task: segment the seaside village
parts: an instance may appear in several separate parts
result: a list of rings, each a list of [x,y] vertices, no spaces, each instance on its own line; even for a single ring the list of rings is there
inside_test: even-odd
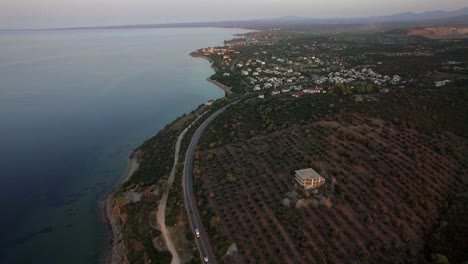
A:
[[[313,43],[306,45],[302,43],[294,45],[289,43],[282,45],[276,45],[281,38],[274,35],[264,34],[253,34],[225,42],[225,47],[210,47],[196,51],[191,55],[204,57],[212,61],[213,65],[217,72],[217,81],[228,86],[239,86],[232,84],[239,83],[248,91],[257,93],[258,98],[285,94],[295,97],[300,97],[306,94],[320,94],[330,92],[349,94],[369,93],[381,92],[385,93],[397,88],[404,88],[405,81],[398,75],[387,75],[379,74],[369,67],[360,67],[346,68],[346,59],[336,55],[326,53],[321,57],[317,55],[324,44]]]

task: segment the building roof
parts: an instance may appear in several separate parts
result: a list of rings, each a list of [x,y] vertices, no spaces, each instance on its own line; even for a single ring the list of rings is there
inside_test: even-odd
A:
[[[296,170],[295,172],[297,176],[303,180],[306,179],[312,179],[321,177],[318,173],[311,168],[306,168],[308,169]]]

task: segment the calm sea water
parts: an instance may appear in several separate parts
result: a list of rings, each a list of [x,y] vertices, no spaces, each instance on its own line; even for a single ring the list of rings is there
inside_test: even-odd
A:
[[[0,241],[0,263],[96,263],[101,260],[109,239],[105,226],[101,220],[97,200],[112,188],[118,182],[126,168],[128,155],[132,150],[176,117],[188,112],[208,99],[223,97],[223,92],[205,79],[213,73],[207,61],[190,57],[187,53],[202,47],[221,44],[223,40],[231,38],[232,34],[246,31],[230,29],[146,29],[140,30],[53,31],[33,32],[0,32]]]

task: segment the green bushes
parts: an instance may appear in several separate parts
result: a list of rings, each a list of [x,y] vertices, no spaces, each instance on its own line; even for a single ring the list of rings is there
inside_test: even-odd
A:
[[[442,217],[432,233],[427,244],[426,251],[429,259],[432,259],[433,263],[454,263],[460,263],[468,261],[468,254],[467,250],[468,246],[468,197],[464,196],[454,198],[450,201],[450,205]],[[448,261],[440,262],[447,257]]]

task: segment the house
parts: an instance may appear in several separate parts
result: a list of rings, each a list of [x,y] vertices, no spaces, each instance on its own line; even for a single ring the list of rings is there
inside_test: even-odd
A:
[[[256,85],[253,90],[256,91],[260,91],[261,89],[262,88],[258,85]]]
[[[228,77],[230,76],[230,73],[224,73],[223,76]]]
[[[393,76],[393,77],[391,81],[392,84],[396,84],[400,82],[401,81],[401,77],[397,75]]]
[[[290,92],[290,88],[283,88],[281,91],[284,93],[289,92]]]
[[[264,96],[264,94],[261,94],[257,96],[259,97],[258,98],[262,99],[266,98]]]
[[[311,189],[316,188],[323,185],[325,183],[325,179],[322,177],[315,171],[311,168],[306,168],[308,169],[296,170],[295,173],[295,179],[298,184],[306,189]]]
[[[247,76],[249,75],[249,72],[244,70],[242,70],[241,73],[242,75]]]
[[[295,92],[292,96],[297,98],[303,95],[305,93],[302,91],[297,91],[299,92]]]
[[[318,87],[314,87],[316,88],[309,87],[311,88],[307,88],[303,90],[305,94],[306,93],[322,93],[323,89],[324,88]]]
[[[448,82],[449,84],[450,80],[444,80],[442,81],[435,81],[435,85],[436,87],[440,87],[445,86]]]
[[[214,100],[208,100],[205,104],[205,105],[210,106],[214,103]]]
[[[271,94],[274,95],[280,94],[280,91],[278,90],[273,90]]]

